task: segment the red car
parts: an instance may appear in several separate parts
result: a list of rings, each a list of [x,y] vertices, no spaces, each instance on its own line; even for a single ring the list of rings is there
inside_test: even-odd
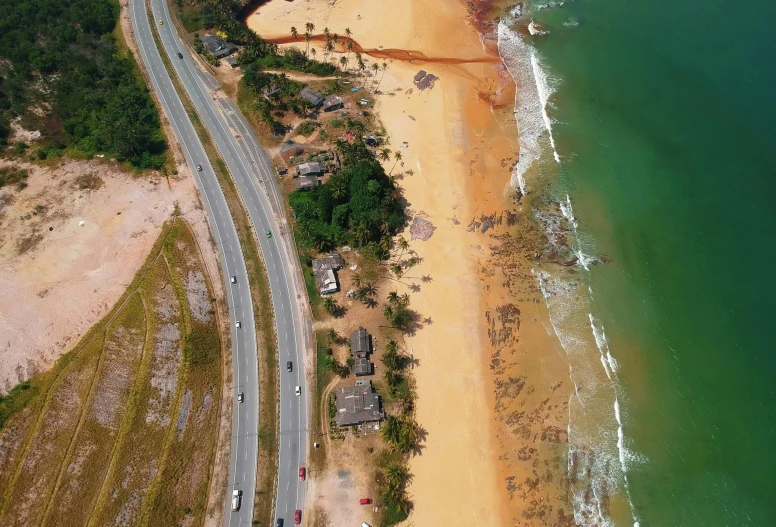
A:
[[[306,471],[305,467],[300,467],[299,470],[299,480],[301,481],[305,481],[306,477]]]
[[[371,498],[363,498],[358,502],[362,505],[367,505],[372,503],[372,502]]]
[[[301,523],[301,517],[302,511],[300,510],[296,510],[295,513],[294,523],[298,525]]]

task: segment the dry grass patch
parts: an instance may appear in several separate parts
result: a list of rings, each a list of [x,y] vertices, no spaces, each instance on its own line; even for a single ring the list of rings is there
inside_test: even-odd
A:
[[[49,502],[43,526],[81,526],[85,525],[93,508],[104,480],[132,388],[143,350],[146,333],[145,313],[140,295],[135,294],[130,299],[111,327],[103,349],[99,369],[84,420],[72,447],[55,493]]]
[[[2,511],[0,515],[0,525],[35,525],[41,521],[47,504],[48,498],[54,487],[60,468],[78,424],[90,390],[103,340],[95,337],[70,363],[51,387],[46,403],[23,461],[12,478],[6,493]]]

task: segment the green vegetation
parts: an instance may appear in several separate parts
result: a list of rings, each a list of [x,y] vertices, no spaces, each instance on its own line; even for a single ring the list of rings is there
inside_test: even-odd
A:
[[[303,121],[296,129],[296,133],[302,135],[306,136],[311,134],[321,125],[314,121]]]
[[[37,157],[42,159],[67,148],[88,156],[102,153],[141,168],[159,167],[164,163],[166,146],[157,111],[130,55],[120,55],[114,32],[118,15],[118,4],[110,0],[0,0],[0,128],[0,144],[6,144],[10,131],[10,120],[20,116],[24,127],[41,129],[43,146]]]
[[[407,518],[412,505],[407,495],[406,488],[411,479],[405,457],[396,451],[383,451],[378,457],[378,469],[375,479],[380,490],[379,499],[381,503],[382,515],[380,523],[381,527],[389,527],[402,522]]]
[[[388,294],[388,302],[384,308],[384,316],[391,326],[402,331],[409,331],[415,321],[415,313],[409,309],[409,294],[398,295],[395,291]]]
[[[341,245],[351,245],[365,248],[375,255],[386,257],[392,245],[392,237],[404,223],[405,219],[399,200],[400,194],[394,180],[388,176],[361,139],[357,137],[353,143],[338,141],[337,147],[343,162],[342,170],[330,178],[326,183],[307,192],[295,191],[289,196],[289,201],[296,214],[298,226],[303,245],[322,251],[329,250]]]
[[[5,167],[0,169],[0,188],[4,187],[5,185],[16,184],[19,189],[26,187],[26,180],[28,176],[28,171],[25,169],[21,169],[14,167]]]

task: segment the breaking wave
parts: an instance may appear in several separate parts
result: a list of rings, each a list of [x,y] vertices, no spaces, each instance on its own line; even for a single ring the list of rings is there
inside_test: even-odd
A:
[[[565,352],[569,375],[574,387],[569,402],[568,447],[568,475],[573,499],[575,522],[581,526],[614,526],[609,507],[612,499],[624,499],[628,503],[634,527],[639,527],[638,518],[630,496],[627,474],[630,465],[642,460],[628,449],[621,402],[627,398],[618,380],[619,365],[611,352],[603,326],[592,313],[593,292],[588,271],[599,260],[591,255],[595,245],[578,231],[580,223],[574,214],[571,197],[564,193],[566,197],[552,201],[556,208],[540,207],[532,213],[547,233],[546,261],[556,262],[532,270],[548,308],[552,327]],[[520,153],[512,175],[512,187],[524,194],[535,188],[548,188],[539,184],[541,179],[558,171],[547,169],[561,163],[553,133],[552,104],[550,100],[558,82],[543,65],[538,52],[514,30],[520,16],[530,17],[523,9],[499,20],[497,30],[499,52],[516,85],[514,114],[517,122]],[[553,2],[543,7],[558,7],[562,2]],[[577,271],[569,270],[575,264]]]

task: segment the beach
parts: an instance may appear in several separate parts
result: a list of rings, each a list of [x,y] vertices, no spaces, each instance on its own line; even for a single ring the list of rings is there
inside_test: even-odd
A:
[[[412,370],[417,384],[417,419],[427,434],[420,453],[409,462],[413,478],[408,492],[415,504],[408,523],[419,525],[545,525],[572,513],[564,491],[566,422],[569,388],[567,367],[550,326],[528,259],[537,242],[509,180],[519,147],[512,109],[514,90],[490,44],[482,41],[476,27],[476,5],[448,0],[378,3],[364,0],[289,2],[275,0],[263,5],[245,20],[264,39],[288,38],[292,25],[302,32],[306,22],[315,23],[315,35],[327,29],[342,36],[348,27],[367,61],[389,64],[372,83],[380,85],[375,109],[389,136],[389,148],[402,153],[401,163],[386,161],[386,169],[398,175],[411,219],[422,218],[436,227],[430,239],[409,241],[422,260],[411,275],[428,276],[417,292],[399,285],[399,293],[409,292],[412,306],[424,320],[423,327],[406,339],[406,346],[419,365]],[[439,78],[423,91],[412,81],[420,69]]]

